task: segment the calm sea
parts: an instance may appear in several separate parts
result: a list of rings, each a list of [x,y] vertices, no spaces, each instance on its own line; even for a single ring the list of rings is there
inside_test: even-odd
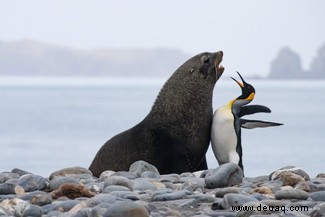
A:
[[[47,177],[52,171],[71,166],[79,166],[88,167],[97,151],[107,140],[116,134],[133,126],[142,120],[150,110],[155,98],[166,79],[158,78],[62,78],[21,78],[0,77],[0,171],[9,171],[17,167]],[[280,127],[247,130],[243,129],[242,138],[244,156],[243,160],[246,176],[268,175],[273,171],[287,165],[299,166],[313,177],[317,174],[325,171],[325,81],[264,81],[247,79],[256,88],[256,96],[252,104],[260,104],[268,106],[272,110],[272,114],[262,114],[246,116],[246,118],[281,122],[285,125]],[[239,95],[241,90],[235,82],[225,77],[217,82],[214,92],[214,109],[226,103]],[[215,168],[218,164],[211,150],[207,153],[209,168]]]

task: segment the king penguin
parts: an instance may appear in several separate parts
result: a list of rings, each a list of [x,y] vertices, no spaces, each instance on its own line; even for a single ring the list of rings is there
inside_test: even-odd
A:
[[[251,129],[284,125],[279,123],[256,120],[247,120],[240,117],[261,112],[270,113],[271,111],[268,107],[261,105],[246,105],[254,99],[255,94],[255,90],[253,86],[245,81],[238,71],[237,73],[243,82],[238,81],[232,77],[231,78],[241,87],[242,93],[240,96],[232,100],[227,104],[217,109],[214,113],[211,130],[211,142],[213,151],[219,165],[231,162],[236,163],[244,172],[242,158],[241,132],[241,128]]]

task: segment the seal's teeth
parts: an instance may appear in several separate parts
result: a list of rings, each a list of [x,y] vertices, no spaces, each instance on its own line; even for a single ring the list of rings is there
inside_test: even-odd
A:
[[[225,69],[221,64],[217,69],[218,74],[219,73],[223,73]]]

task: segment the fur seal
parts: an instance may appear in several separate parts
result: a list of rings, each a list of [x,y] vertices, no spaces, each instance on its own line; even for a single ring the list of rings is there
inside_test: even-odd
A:
[[[155,166],[161,174],[191,172],[199,170],[207,169],[207,163],[205,157],[210,141],[210,131],[213,114],[212,105],[212,99],[214,86],[224,71],[224,67],[220,65],[223,55],[222,50],[214,53],[205,52],[192,57],[179,67],[167,81],[161,89],[149,114],[138,124],[132,128],[121,133],[115,136],[105,143],[99,150],[89,168],[89,169],[97,178],[104,170],[124,171],[128,171],[131,164],[139,160],[143,160]]]

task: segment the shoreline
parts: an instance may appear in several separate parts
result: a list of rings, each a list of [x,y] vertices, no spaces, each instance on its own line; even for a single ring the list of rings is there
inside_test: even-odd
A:
[[[0,213],[6,216],[71,216],[75,217],[92,216],[150,216],[154,217],[167,216],[245,216],[258,215],[281,216],[316,216],[325,215],[325,175],[322,171],[315,177],[310,177],[304,170],[297,167],[285,167],[271,173],[267,176],[249,177],[244,177],[240,168],[235,164],[230,163],[222,165],[213,170],[212,169],[190,173],[161,175],[155,167],[143,161],[138,161],[131,166],[129,171],[104,171],[99,178],[94,177],[88,169],[80,167],[72,167],[53,172],[49,177],[44,177],[18,169],[14,169],[10,172],[0,172]]]

